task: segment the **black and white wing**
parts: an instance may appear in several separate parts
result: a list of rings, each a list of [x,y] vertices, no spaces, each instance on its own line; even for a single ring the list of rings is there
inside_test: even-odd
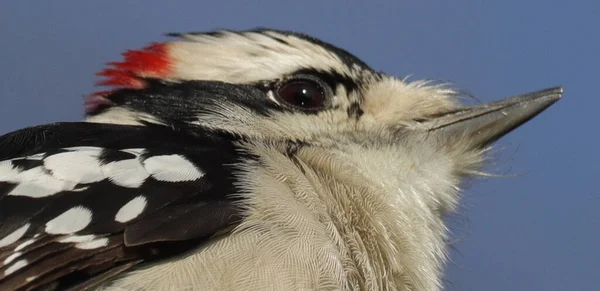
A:
[[[241,156],[235,145],[227,138],[213,133],[202,132],[193,134],[160,126],[134,126],[88,123],[58,123],[19,130],[0,137],[0,290],[26,290],[49,286],[58,289],[90,287],[135,265],[187,250],[198,245],[216,232],[230,226],[240,219],[230,194],[236,193],[233,171]]]

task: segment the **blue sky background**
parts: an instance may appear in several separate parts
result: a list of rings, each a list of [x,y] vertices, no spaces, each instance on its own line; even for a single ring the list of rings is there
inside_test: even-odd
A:
[[[496,173],[509,173],[512,177],[477,180],[467,190],[459,213],[450,218],[455,239],[447,272],[446,290],[597,290],[600,270],[600,191],[595,183],[600,178],[599,131],[598,126],[600,67],[600,3],[592,1],[461,1],[450,3],[439,1],[287,1],[53,1],[8,1],[0,6],[0,134],[27,126],[56,121],[77,120],[82,116],[82,96],[93,91],[94,75],[108,61],[120,60],[119,54],[126,49],[139,48],[150,42],[163,40],[162,33],[211,30],[215,28],[243,29],[262,26],[306,32],[349,50],[377,69],[400,76],[412,74],[415,78],[432,78],[454,82],[458,88],[467,90],[484,102],[557,85],[565,86],[565,98],[540,116],[500,141],[498,159],[489,169]]]

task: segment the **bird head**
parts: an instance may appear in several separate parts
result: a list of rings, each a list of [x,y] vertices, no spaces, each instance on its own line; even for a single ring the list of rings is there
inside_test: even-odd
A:
[[[426,81],[410,81],[373,70],[361,60],[344,50],[304,34],[264,29],[247,31],[221,31],[205,33],[170,34],[176,40],[152,45],[141,50],[124,52],[124,62],[110,63],[111,68],[98,73],[106,78],[99,85],[118,86],[116,90],[90,95],[86,102],[89,121],[131,124],[158,124],[179,128],[219,131],[249,140],[276,142],[292,142],[327,147],[355,146],[397,157],[384,162],[395,168],[399,159],[409,167],[434,160],[429,167],[436,168],[442,163],[454,177],[476,173],[489,144],[542,111],[560,98],[563,89],[555,88],[514,97],[493,103],[468,107],[461,104],[461,92],[445,84]]]

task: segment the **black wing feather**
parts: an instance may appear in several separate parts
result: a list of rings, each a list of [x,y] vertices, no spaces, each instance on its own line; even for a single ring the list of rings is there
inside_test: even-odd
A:
[[[229,221],[233,221],[238,220],[238,214],[230,201],[216,201],[214,202],[201,202],[193,204],[178,205],[162,209],[145,217],[142,221],[132,224],[126,228],[124,237],[126,246],[134,246],[157,242],[192,239],[209,236],[220,230],[223,225],[227,225]]]
[[[137,158],[141,163],[152,157],[178,155],[203,171],[202,177],[184,181],[166,181],[151,175],[136,187],[124,187],[108,178],[88,183],[83,183],[43,197],[18,196],[10,194],[20,183],[0,174],[0,240],[23,227],[27,231],[14,242],[0,248],[0,290],[30,289],[44,287],[87,289],[138,264],[183,252],[202,243],[206,238],[238,222],[240,215],[231,197],[236,192],[235,185],[234,165],[244,158],[230,136],[207,132],[184,132],[161,126],[132,126],[75,122],[50,124],[23,129],[0,137],[0,162],[9,160],[14,173],[20,174],[25,171],[44,166],[45,159],[57,153],[68,151],[75,147],[93,147],[102,150],[97,157],[100,165]],[[91,220],[82,230],[65,234],[52,234],[45,231],[47,222],[75,206],[80,206],[92,211]],[[115,220],[115,213],[129,201],[141,195],[147,200],[142,213],[129,221],[121,222]],[[143,149],[138,157],[126,149]]]

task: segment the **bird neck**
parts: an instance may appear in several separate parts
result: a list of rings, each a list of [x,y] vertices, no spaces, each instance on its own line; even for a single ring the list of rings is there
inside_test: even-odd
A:
[[[339,248],[352,263],[350,276],[357,276],[356,280],[381,289],[405,287],[418,290],[435,290],[441,287],[440,277],[445,257],[445,244],[447,232],[442,215],[457,203],[458,179],[453,174],[452,165],[442,156],[423,147],[408,149],[388,147],[371,149],[351,144],[341,149],[304,148],[297,153],[299,163],[327,211],[327,215],[336,229],[333,239],[342,242]]]

